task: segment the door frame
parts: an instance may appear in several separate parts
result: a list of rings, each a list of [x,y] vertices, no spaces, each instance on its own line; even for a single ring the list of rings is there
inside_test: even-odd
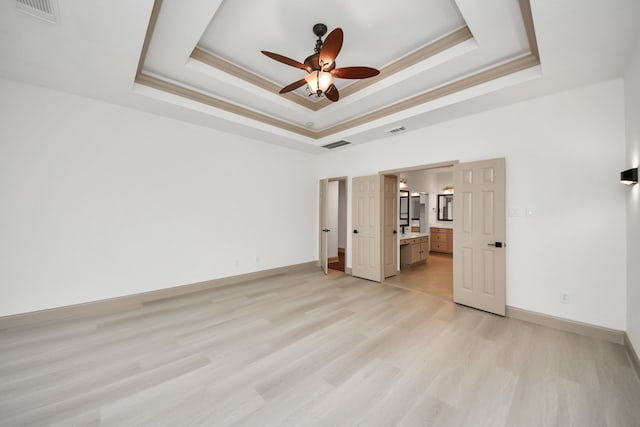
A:
[[[437,169],[454,166],[460,163],[459,159],[449,161],[441,162],[419,165],[406,167],[381,171],[377,173],[382,177],[385,175],[397,175],[404,172],[411,172],[432,169]],[[385,250],[383,242],[381,240],[380,247],[380,257],[381,271],[384,272],[384,265]],[[384,216],[383,207],[381,204],[381,224],[384,222]],[[398,260],[398,269],[400,268],[400,264]],[[455,223],[454,225],[454,235],[455,233]],[[384,282],[383,278],[380,282]],[[381,277],[385,276],[383,273]],[[398,251],[398,257],[399,255],[399,249]]]
[[[397,275],[399,268],[399,251],[397,239],[398,219],[398,215],[394,216],[392,230],[393,228],[393,236],[389,236],[396,239],[394,248],[395,248],[392,259],[394,260],[394,270],[393,274],[387,274],[385,260],[388,258],[387,249],[385,245],[385,217],[384,213],[385,209],[386,183],[386,179],[391,176],[395,181],[395,192],[394,196],[395,200],[395,211],[398,212],[398,190],[399,178],[397,174],[379,174],[380,178],[380,201],[381,205],[380,224],[380,246],[381,270],[380,277],[382,283],[387,278]]]
[[[327,210],[328,200],[327,196],[328,190],[328,179],[320,179],[319,184],[319,201],[318,236],[319,242],[318,263],[325,275],[328,274],[328,237],[326,228],[327,226]]]
[[[346,263],[346,258],[348,243],[348,222],[349,188],[349,176],[339,176],[341,177],[324,178],[319,180],[319,186],[321,186],[323,181],[329,182],[342,181],[344,182],[345,199],[346,200],[345,205],[343,208],[345,210],[344,215],[345,220],[344,220],[343,224],[340,224],[345,237],[344,245],[345,253],[345,273],[347,272]],[[319,188],[318,231],[318,258],[317,265],[322,267],[322,258],[321,254],[322,248],[322,226],[321,221],[323,209],[325,209],[327,201],[327,195],[326,191],[323,198]]]

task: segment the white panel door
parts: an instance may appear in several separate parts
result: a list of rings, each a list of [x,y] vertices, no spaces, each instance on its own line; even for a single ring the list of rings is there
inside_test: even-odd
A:
[[[382,182],[383,188],[383,228],[382,232],[383,240],[383,258],[384,278],[396,275],[398,270],[397,265],[398,259],[397,255],[398,249],[397,222],[398,220],[398,177],[394,175],[385,175]]]
[[[319,258],[321,267],[325,274],[328,274],[328,235],[329,231],[327,228],[328,207],[327,194],[328,179],[320,179],[319,200],[320,209],[319,214]]]
[[[505,217],[505,160],[501,158],[490,160],[458,164],[454,166],[453,240],[454,286],[454,302],[504,316],[506,307],[505,237],[506,232]]]
[[[353,188],[352,205],[352,275],[358,277],[376,281],[381,281],[380,238],[380,178],[377,174],[373,176],[353,178],[352,183]]]

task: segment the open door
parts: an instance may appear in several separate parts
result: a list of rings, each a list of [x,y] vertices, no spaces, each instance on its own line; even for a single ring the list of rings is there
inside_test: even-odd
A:
[[[328,235],[329,231],[327,228],[327,220],[328,216],[327,209],[328,208],[327,193],[328,179],[320,179],[319,200],[319,255],[320,265],[325,274],[328,274]]]
[[[504,316],[506,307],[505,216],[505,159],[501,158],[490,160],[458,164],[454,166],[454,185],[453,222],[454,302]]]
[[[383,278],[385,278],[396,275],[398,271],[398,238],[397,233],[398,211],[398,177],[395,175],[383,175],[383,226],[382,232],[383,240],[383,270],[384,268]]]
[[[360,177],[353,178],[352,183],[353,192],[352,197],[352,275],[375,281],[381,281],[380,232],[380,175]]]

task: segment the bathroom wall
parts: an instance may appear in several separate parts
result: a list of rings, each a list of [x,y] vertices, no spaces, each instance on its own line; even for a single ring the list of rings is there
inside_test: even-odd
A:
[[[407,178],[410,192],[423,192],[429,194],[429,205],[427,209],[429,227],[435,227],[452,228],[452,221],[437,221],[437,195],[443,193],[443,188],[453,185],[453,174],[449,168],[439,168],[437,169],[429,169],[418,171],[407,172],[400,175]],[[420,226],[419,221],[411,221],[411,226]]]

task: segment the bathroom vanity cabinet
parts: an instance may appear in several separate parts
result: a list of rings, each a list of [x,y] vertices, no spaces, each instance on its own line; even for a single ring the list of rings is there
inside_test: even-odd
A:
[[[413,234],[408,237],[400,239],[400,261],[401,265],[410,265],[419,262],[424,261],[428,258],[429,248],[429,237],[425,235],[417,236]]]
[[[453,254],[453,229],[449,228],[431,227],[431,251],[435,252],[448,253]]]

